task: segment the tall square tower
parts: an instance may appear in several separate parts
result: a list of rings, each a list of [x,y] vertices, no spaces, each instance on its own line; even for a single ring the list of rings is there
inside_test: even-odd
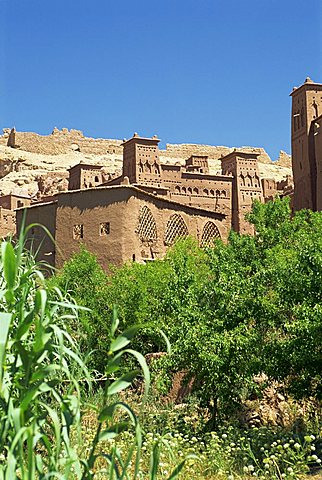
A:
[[[123,143],[123,177],[127,176],[131,184],[151,184],[160,185],[162,172],[160,162],[158,144],[161,141],[155,136],[151,138],[144,138],[140,137],[135,133],[132,138]]]
[[[298,88],[294,88],[291,94],[292,100],[292,106],[291,123],[292,163],[294,183],[294,195],[293,204],[294,210],[299,210],[303,208],[308,208],[314,210],[318,209],[317,200],[319,178],[322,172],[318,173],[322,166],[317,161],[314,146],[314,122],[322,113],[322,84],[316,84],[308,76],[303,85]]]
[[[222,173],[225,175],[233,175],[232,206],[232,225],[233,229],[241,234],[253,234],[253,227],[245,218],[245,214],[251,211],[252,204],[255,199],[263,202],[263,196],[258,165],[258,153],[246,153],[235,150],[221,159],[222,165]]]

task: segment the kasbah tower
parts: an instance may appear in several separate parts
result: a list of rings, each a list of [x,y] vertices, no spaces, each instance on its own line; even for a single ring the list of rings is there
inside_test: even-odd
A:
[[[299,210],[304,208],[316,211],[322,211],[322,103],[322,84],[314,83],[308,76],[304,83],[298,88],[294,88],[291,94],[292,100],[291,126],[292,136],[292,163],[294,184],[293,210]]]

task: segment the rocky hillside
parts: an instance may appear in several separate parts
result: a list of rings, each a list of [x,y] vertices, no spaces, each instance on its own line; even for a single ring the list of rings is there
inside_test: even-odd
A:
[[[29,132],[14,132],[10,133],[10,129],[4,129],[0,139],[0,194],[16,193],[36,197],[40,195],[50,195],[57,192],[66,190],[68,185],[68,169],[80,162],[104,165],[105,174],[114,173],[122,168],[122,140],[87,138],[79,130],[54,129],[51,135],[43,136]],[[232,151],[233,148],[228,147],[193,144],[167,144],[165,150],[160,150],[160,159],[162,163],[183,163],[191,154],[209,155],[210,173],[221,173],[220,157]],[[262,177],[280,180],[291,174],[291,157],[281,150],[278,161],[273,162],[263,148],[237,147],[247,152],[259,152],[260,172]]]

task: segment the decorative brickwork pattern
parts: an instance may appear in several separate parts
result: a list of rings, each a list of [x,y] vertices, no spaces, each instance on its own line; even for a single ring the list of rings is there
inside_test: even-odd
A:
[[[214,242],[216,239],[220,239],[220,234],[218,229],[214,222],[209,221],[204,226],[201,240],[200,245],[202,247],[209,247],[213,246]]]
[[[188,236],[189,232],[186,224],[182,216],[178,214],[173,214],[170,218],[167,224],[166,231],[164,237],[164,241],[165,245],[172,245],[175,241],[176,239]]]
[[[140,211],[139,216],[139,223],[137,231],[139,237],[142,242],[149,242],[154,243],[157,239],[157,229],[155,220],[151,211],[147,206],[143,206]]]

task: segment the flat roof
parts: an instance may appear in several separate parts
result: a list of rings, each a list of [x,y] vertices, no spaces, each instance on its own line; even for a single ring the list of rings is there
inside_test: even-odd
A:
[[[223,157],[220,158],[221,161],[228,159],[234,156],[237,156],[242,157],[246,159],[248,158],[252,160],[257,159],[257,158],[260,154],[260,152],[256,153],[254,152],[250,152],[248,153],[243,151],[237,150],[235,150],[231,152]]]
[[[290,92],[290,96],[292,96],[300,90],[304,88],[312,90],[316,89],[318,90],[322,90],[322,84],[320,83],[315,83],[312,81],[307,81],[298,87],[294,87],[291,93]]]
[[[57,200],[52,200],[48,202],[41,202],[32,204],[28,206],[24,206],[14,209],[14,211],[21,210],[29,209],[41,206],[49,205],[52,204],[57,203]]]
[[[0,201],[2,197],[3,198],[10,197],[15,197],[27,199],[31,199],[31,197],[27,195],[23,195],[11,193],[10,194],[2,195],[0,197]]]
[[[74,169],[78,167],[83,168],[83,167],[86,168],[88,167],[92,169],[102,169],[103,167],[103,165],[94,165],[80,162],[80,163],[77,164],[69,168],[68,170],[70,170]]]
[[[126,141],[125,139],[121,145],[125,145],[127,143],[134,141],[138,142],[142,141],[143,143],[146,142],[153,142],[157,144],[160,142],[160,139],[155,136],[156,137],[141,137],[137,135],[135,135]]]

